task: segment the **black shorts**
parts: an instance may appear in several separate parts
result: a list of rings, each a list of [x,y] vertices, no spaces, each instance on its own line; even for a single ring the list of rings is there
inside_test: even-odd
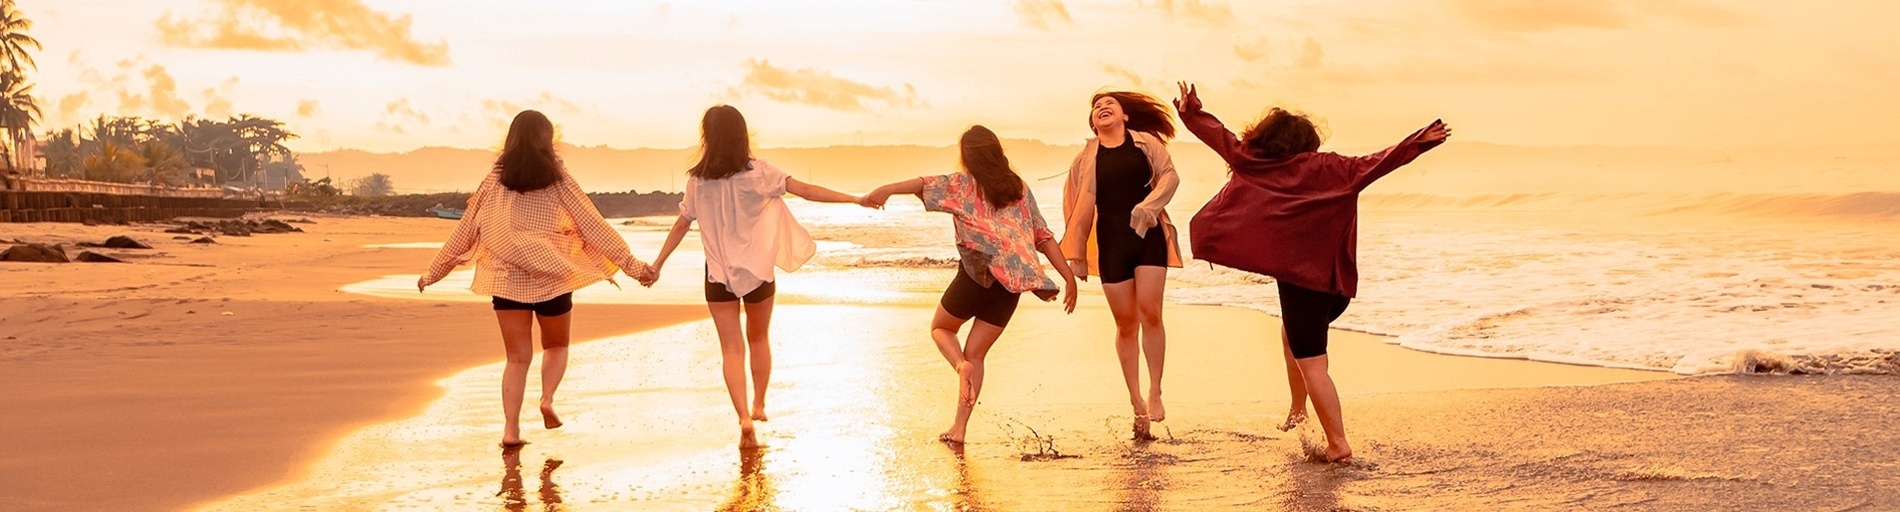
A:
[[[964,320],[973,318],[998,327],[1006,327],[1018,305],[1022,293],[1009,292],[1005,286],[998,282],[992,282],[991,286],[985,287],[974,280],[960,266],[957,274],[944,293],[940,303],[942,308],[954,317]]]
[[[528,303],[520,302],[496,296],[491,301],[495,311],[533,311],[537,316],[548,317],[559,316],[569,313],[573,307],[571,291],[543,302]]]
[[[1097,227],[1098,266],[1101,281],[1106,284],[1124,282],[1134,278],[1135,269],[1140,266],[1167,267],[1169,251],[1167,238],[1163,226],[1157,225],[1149,229],[1146,236],[1137,235],[1125,220],[1116,224]]]
[[[1281,304],[1283,324],[1294,359],[1304,359],[1327,354],[1328,336],[1330,323],[1342,315],[1352,299],[1344,296],[1305,288],[1279,281],[1277,285]]]
[[[764,282],[757,288],[741,297],[733,293],[726,285],[710,281],[706,281],[704,289],[705,300],[710,303],[719,302],[730,302],[742,300],[748,304],[754,304],[762,302],[775,296],[775,283],[770,281]]]

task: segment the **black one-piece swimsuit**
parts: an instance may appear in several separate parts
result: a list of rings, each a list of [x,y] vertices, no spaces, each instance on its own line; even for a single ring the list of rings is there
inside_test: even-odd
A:
[[[1152,192],[1153,171],[1146,156],[1129,136],[1117,147],[1099,147],[1096,157],[1096,236],[1099,253],[1098,265],[1102,283],[1117,283],[1132,279],[1137,266],[1167,266],[1168,248],[1165,234],[1159,225],[1150,228],[1144,236],[1136,233],[1130,224],[1132,210]]]

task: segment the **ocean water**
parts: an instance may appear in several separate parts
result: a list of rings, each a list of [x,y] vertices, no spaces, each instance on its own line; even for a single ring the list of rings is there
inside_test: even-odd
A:
[[[1701,374],[1769,372],[1893,374],[1900,369],[1900,223],[1895,220],[1900,195],[1882,194],[1760,196],[1756,195],[1661,196],[1540,194],[1452,199],[1417,195],[1368,198],[1361,219],[1359,296],[1335,327],[1384,335],[1406,348],[1439,353]],[[818,238],[844,243],[822,252],[813,264],[819,271],[848,274],[849,269],[955,268],[950,220],[900,198],[874,217],[850,206],[797,204],[796,212]],[[1167,297],[1175,302],[1242,307],[1279,314],[1273,279],[1192,260],[1172,273]],[[924,294],[940,290],[940,283],[898,279],[893,291]],[[1176,205],[1171,212],[1184,233],[1196,205]],[[1060,225],[1060,209],[1045,208],[1044,217]]]

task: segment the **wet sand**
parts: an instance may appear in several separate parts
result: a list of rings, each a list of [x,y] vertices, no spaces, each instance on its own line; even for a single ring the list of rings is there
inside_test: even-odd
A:
[[[238,250],[204,262],[257,261],[260,254],[289,253],[272,262],[224,267],[208,278],[148,263],[107,280],[65,270],[0,266],[8,282],[30,281],[0,300],[9,336],[18,318],[32,318],[37,343],[5,342],[5,389],[39,389],[49,382],[90,391],[55,399],[8,393],[0,427],[29,435],[0,460],[0,508],[277,510],[440,509],[706,510],[973,509],[981,510],[1426,509],[1883,509],[1895,507],[1894,395],[1900,382],[1890,377],[1726,377],[1681,379],[1665,373],[1437,355],[1402,349],[1374,336],[1335,331],[1332,353],[1359,461],[1341,466],[1307,461],[1316,425],[1289,434],[1272,430],[1287,407],[1276,317],[1233,308],[1169,306],[1168,421],[1156,426],[1159,442],[1128,441],[1129,412],[1111,344],[1112,321],[1095,294],[1071,317],[1049,304],[1027,304],[992,353],[983,396],[962,451],[934,441],[952,412],[954,375],[924,337],[931,310],[914,293],[856,289],[860,276],[819,268],[788,276],[773,330],[776,364],[762,451],[736,450],[736,425],[718,374],[717,344],[702,306],[581,305],[601,340],[580,344],[561,392],[565,428],[523,432],[534,443],[512,453],[494,449],[498,361],[491,318],[465,294],[434,292],[419,299],[334,291],[348,283],[412,271],[430,252],[416,249]],[[447,222],[317,219],[339,233],[244,242],[292,245],[333,237],[343,246],[428,240],[448,231]],[[692,273],[671,270],[656,289],[588,293],[599,300],[690,304]],[[42,427],[89,420],[128,426],[95,432]],[[164,381],[121,378],[141,366],[185,375]],[[840,292],[880,296],[886,305],[836,305]],[[98,367],[86,376],[63,377],[54,365]],[[83,319],[80,331],[50,319],[60,313]],[[300,306],[313,320],[271,320]],[[406,337],[384,337],[380,325],[399,325]],[[113,337],[114,330],[135,328],[149,338]],[[203,320],[209,305],[235,314]],[[57,341],[88,338],[117,340],[76,345]]]
[[[430,300],[396,300],[339,293],[340,286],[379,274],[414,273],[430,257],[428,252],[361,248],[368,242],[444,237],[453,224],[435,219],[314,218],[303,233],[220,238],[218,245],[188,245],[150,226],[122,227],[63,224],[0,224],[0,238],[47,242],[95,241],[125,233],[156,247],[152,250],[104,250],[127,258],[132,264],[0,264],[0,414],[5,450],[0,455],[0,510],[172,510],[294,476],[341,436],[362,426],[412,416],[443,394],[435,381],[466,368],[501,359],[492,313],[477,305]],[[598,338],[700,317],[704,307],[582,305],[573,330],[577,339]]]

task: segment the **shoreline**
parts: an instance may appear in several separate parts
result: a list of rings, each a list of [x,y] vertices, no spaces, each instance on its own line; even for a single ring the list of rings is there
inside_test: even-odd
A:
[[[8,481],[0,507],[21,510],[85,508],[168,511],[300,476],[340,438],[360,428],[415,415],[445,392],[436,382],[466,368],[502,359],[490,312],[478,305],[375,298],[337,292],[337,288],[368,276],[412,270],[425,264],[428,254],[361,247],[367,239],[445,235],[453,224],[431,220],[312,216],[308,232],[220,238],[214,245],[186,245],[156,225],[0,224],[0,238],[72,243],[127,233],[155,249],[101,251],[125,257],[131,264],[0,264],[0,276],[17,285],[0,294],[1,360],[0,387],[31,392],[9,394],[0,429],[14,434],[8,456],[0,459],[0,480]],[[677,323],[703,315],[703,307],[586,305],[572,330],[576,340],[590,340]]]

